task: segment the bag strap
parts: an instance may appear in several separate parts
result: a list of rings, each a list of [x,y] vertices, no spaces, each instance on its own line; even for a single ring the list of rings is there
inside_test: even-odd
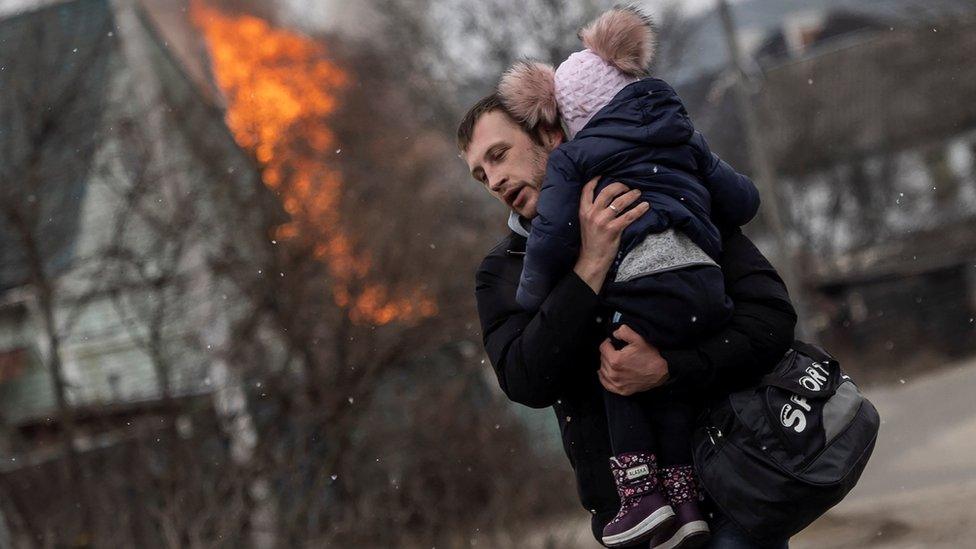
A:
[[[766,387],[776,387],[798,395],[810,398],[821,398],[828,397],[833,395],[833,391],[815,391],[801,385],[795,383],[791,383],[781,378],[770,375],[763,378],[759,386]]]
[[[797,351],[812,358],[818,362],[836,362],[835,358],[818,346],[797,340],[795,340],[792,345],[792,349]]]
[[[814,391],[783,378],[775,373],[771,373],[764,376],[761,380],[759,385],[777,387],[799,395],[811,398],[821,398],[827,394],[823,391]],[[790,352],[785,355],[782,360],[796,360],[795,353],[802,354],[816,361],[825,363],[832,362],[836,364],[836,360],[823,350],[816,346],[796,340],[793,344]],[[841,375],[838,369],[837,376]],[[832,389],[836,390],[836,386]]]

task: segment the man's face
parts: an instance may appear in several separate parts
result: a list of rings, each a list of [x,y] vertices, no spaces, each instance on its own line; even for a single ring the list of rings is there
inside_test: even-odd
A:
[[[495,110],[482,115],[475,124],[471,141],[463,156],[475,180],[484,185],[489,193],[524,218],[531,219],[537,215],[536,204],[544,176],[549,152],[561,142],[561,137],[554,133],[548,133],[543,136],[544,145],[538,144],[503,111]]]

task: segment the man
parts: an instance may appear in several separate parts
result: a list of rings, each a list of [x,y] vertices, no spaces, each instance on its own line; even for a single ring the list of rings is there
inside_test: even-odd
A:
[[[521,128],[494,94],[475,103],[458,127],[458,146],[474,178],[510,209],[509,227],[513,230],[485,257],[476,275],[476,294],[485,347],[503,392],[513,401],[535,408],[554,407],[564,447],[575,473],[582,505],[592,512],[591,526],[597,539],[620,505],[607,462],[611,452],[602,390],[627,396],[650,391],[670,391],[710,398],[749,386],[770,370],[792,342],[796,316],[780,277],[753,245],[737,228],[724,235],[722,265],[727,293],[735,303],[735,313],[728,326],[695,349],[657,350],[624,325],[612,334],[624,345],[618,349],[606,338],[606,315],[597,296],[614,260],[623,229],[649,209],[645,203],[629,209],[640,195],[615,182],[594,197],[596,179],[585,185],[580,207],[581,250],[573,270],[558,282],[537,312],[526,312],[515,302],[526,240],[544,175],[548,154],[565,139],[561,129],[549,127]],[[758,547],[721,516],[715,515],[711,548]]]

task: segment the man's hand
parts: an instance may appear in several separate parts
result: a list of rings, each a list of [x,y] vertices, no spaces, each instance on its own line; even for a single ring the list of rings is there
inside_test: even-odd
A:
[[[651,346],[638,334],[627,325],[621,325],[612,335],[627,344],[621,350],[614,349],[609,338],[600,345],[601,365],[598,373],[601,383],[607,391],[627,396],[663,385],[668,379],[668,364],[655,347]]]
[[[623,230],[651,208],[645,201],[626,212],[624,211],[642,196],[638,189],[630,190],[624,184],[617,182],[612,183],[606,187],[594,198],[594,191],[600,176],[593,178],[584,186],[580,201],[579,214],[581,238],[581,250],[574,271],[595,293],[599,293],[617,252]]]

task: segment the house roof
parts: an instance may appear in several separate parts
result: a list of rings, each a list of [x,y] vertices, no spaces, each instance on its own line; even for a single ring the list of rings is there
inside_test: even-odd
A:
[[[151,20],[153,26],[158,29],[165,46],[177,57],[189,76],[203,92],[213,96],[216,103],[220,103],[219,92],[212,79],[206,53],[206,46],[202,34],[196,31],[189,19],[189,13],[191,0],[120,0],[136,3]],[[20,15],[35,17],[42,9],[63,6],[70,10],[77,10],[76,2],[61,0],[0,0],[0,21],[14,18]]]
[[[223,96],[216,83],[211,70],[205,37],[193,24],[190,19],[190,0],[138,0],[141,8],[140,12],[146,20],[146,26],[157,33],[156,40],[164,46],[199,92],[212,104],[219,106],[224,104]]]
[[[31,231],[38,239],[37,245],[44,253],[44,267],[49,274],[57,274],[66,268],[73,259],[87,177],[96,143],[91,137],[103,116],[107,75],[115,42],[112,37],[115,25],[107,0],[75,0],[0,20],[0,139],[0,178],[19,186],[2,189],[6,199],[15,198],[24,208],[26,222],[34,226]],[[29,276],[18,234],[5,215],[0,217],[0,291],[23,284]]]
[[[81,212],[98,139],[94,137],[108,110],[109,83],[115,73],[132,70],[121,50],[121,40],[136,39],[148,41],[153,74],[162,81],[163,100],[183,103],[172,107],[183,115],[194,117],[177,129],[192,134],[206,127],[208,153],[238,156],[236,162],[257,170],[257,166],[239,149],[224,122],[223,98],[211,79],[204,46],[190,37],[185,10],[186,0],[139,0],[135,10],[142,27],[138,33],[119,32],[115,2],[108,0],[74,0],[50,4],[0,20],[0,112],[0,163],[6,167],[24,165],[27,152],[37,148],[28,143],[17,143],[13,149],[3,146],[6,141],[32,134],[46,113],[57,113],[48,118],[56,125],[44,145],[40,163],[35,164],[36,181],[17,195],[20,201],[33,200],[41,210],[33,216],[40,221],[37,229],[48,275],[58,275],[71,265],[75,257]],[[29,274],[14,229],[0,215],[0,292],[26,283]],[[71,99],[70,110],[59,109],[67,96]]]

